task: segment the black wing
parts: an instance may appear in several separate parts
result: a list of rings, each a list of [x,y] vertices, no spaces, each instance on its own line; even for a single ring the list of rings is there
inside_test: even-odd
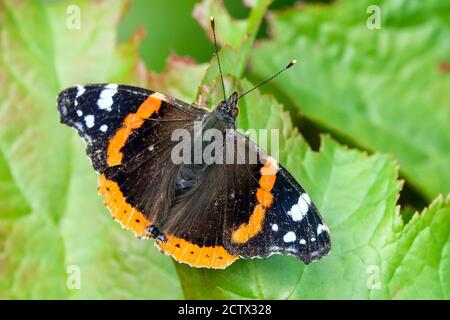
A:
[[[314,204],[306,192],[287,170],[270,157],[255,144],[242,135],[238,134],[237,139],[237,144],[245,144],[246,155],[240,155],[241,159],[245,156],[249,159],[256,158],[255,153],[260,160],[258,164],[251,163],[239,164],[227,167],[227,189],[228,199],[226,209],[224,231],[224,246],[230,253],[244,258],[265,257],[277,253],[294,255],[307,264],[322,257],[330,251],[330,238],[328,229]]]

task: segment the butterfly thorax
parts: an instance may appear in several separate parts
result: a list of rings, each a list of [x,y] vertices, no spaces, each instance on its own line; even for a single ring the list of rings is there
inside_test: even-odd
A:
[[[229,99],[221,101],[216,108],[210,113],[206,114],[202,121],[202,126],[201,135],[195,136],[192,142],[191,150],[195,149],[194,145],[202,145],[201,153],[208,144],[213,142],[204,139],[206,132],[211,129],[215,129],[221,132],[225,135],[227,129],[235,129],[236,118],[238,114],[237,101],[238,96],[237,92],[233,92]],[[182,164],[179,169],[175,182],[175,195],[179,196],[193,189],[200,182],[207,168],[211,165],[205,162],[195,164],[194,153],[192,153],[192,158],[190,163]]]

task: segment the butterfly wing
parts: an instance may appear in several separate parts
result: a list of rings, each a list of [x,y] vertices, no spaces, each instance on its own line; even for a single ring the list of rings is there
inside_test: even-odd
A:
[[[330,238],[328,229],[314,204],[306,192],[289,173],[289,172],[246,137],[237,132],[236,144],[245,144],[246,155],[240,155],[241,159],[247,155],[247,159],[256,158],[260,159],[260,163],[250,163],[246,160],[244,164],[237,164],[227,167],[227,190],[228,198],[225,217],[224,230],[224,247],[232,254],[243,258],[266,257],[272,254],[278,253],[294,255],[307,264],[327,254],[330,249]]]
[[[78,133],[87,143],[86,151],[94,168],[99,174],[99,191],[105,198],[105,203],[115,219],[126,229],[130,229],[139,237],[150,237],[146,228],[155,221],[157,214],[170,206],[169,178],[177,170],[176,166],[170,159],[170,151],[174,143],[171,139],[171,134],[175,128],[192,128],[193,122],[203,117],[204,112],[178,100],[142,88],[112,84],[97,84],[68,88],[60,93],[57,100],[57,105],[62,122],[76,129]]]

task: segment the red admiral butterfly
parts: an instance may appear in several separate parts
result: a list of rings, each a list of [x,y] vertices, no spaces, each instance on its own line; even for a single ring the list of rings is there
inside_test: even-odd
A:
[[[195,267],[224,268],[239,258],[266,257],[275,253],[295,255],[307,264],[327,254],[330,249],[329,232],[314,204],[306,192],[287,171],[246,136],[234,130],[238,112],[237,103],[239,98],[236,92],[219,103],[213,111],[209,112],[163,94],[132,86],[112,84],[95,84],[68,88],[59,94],[57,103],[62,122],[76,129],[87,144],[87,153],[95,170],[99,173],[99,190],[114,218],[126,229],[131,229],[138,238],[154,238],[159,249],[177,260]],[[183,128],[193,133],[195,121],[200,121],[202,132],[211,129],[218,129],[223,134],[233,138],[226,141],[249,155],[244,161],[236,161],[240,154],[234,155],[232,163],[175,163],[172,159],[172,151],[177,142],[170,138],[174,130]],[[292,61],[283,71],[296,63]],[[216,53],[220,69],[220,63],[216,46]],[[214,19],[211,24],[214,32]],[[260,160],[251,162],[251,158]]]

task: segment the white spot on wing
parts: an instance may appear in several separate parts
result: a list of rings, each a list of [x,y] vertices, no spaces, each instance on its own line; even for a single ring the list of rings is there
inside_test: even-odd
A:
[[[103,125],[99,127],[100,131],[105,132],[107,131],[108,127],[107,125],[103,124]]]
[[[79,117],[81,117],[83,114],[84,113],[80,110],[77,110],[76,112]]]
[[[100,94],[99,101],[98,99],[97,104],[99,108],[104,110],[111,111],[111,107],[113,103],[113,97],[117,92],[118,85],[116,84],[109,84],[104,87],[104,88]]]
[[[328,231],[326,226],[325,226],[321,224],[319,224],[317,228],[317,235],[319,235],[324,231]]]
[[[301,195],[300,196],[297,204],[293,205],[291,209],[286,213],[291,216],[294,221],[300,221],[306,216],[309,209],[310,200],[306,193],[305,193]]]
[[[308,194],[307,193],[303,193],[302,196],[306,203],[309,205],[311,204],[311,200]]]
[[[305,245],[306,243],[305,239],[302,239],[298,242],[302,245]]]
[[[77,85],[77,94],[75,98],[77,98],[81,96],[86,90],[84,87],[84,86],[81,85]]]
[[[311,239],[312,242],[315,242],[316,240],[315,236],[314,238],[313,236]]]
[[[90,128],[92,128],[93,127],[95,123],[95,119],[93,115],[86,115],[84,119],[87,127]]]
[[[111,91],[117,92],[118,84],[109,84],[107,85],[106,85],[104,89],[113,90]]]
[[[294,253],[294,254],[298,252],[298,250],[294,247],[288,247],[282,248],[278,246],[271,246],[269,249],[269,251],[274,252],[287,252]]]
[[[274,231],[278,231],[278,225],[277,224],[273,224],[272,226],[272,230]]]
[[[290,242],[294,242],[296,240],[296,236],[294,232],[290,231],[286,233],[283,238],[283,241],[287,243]]]

